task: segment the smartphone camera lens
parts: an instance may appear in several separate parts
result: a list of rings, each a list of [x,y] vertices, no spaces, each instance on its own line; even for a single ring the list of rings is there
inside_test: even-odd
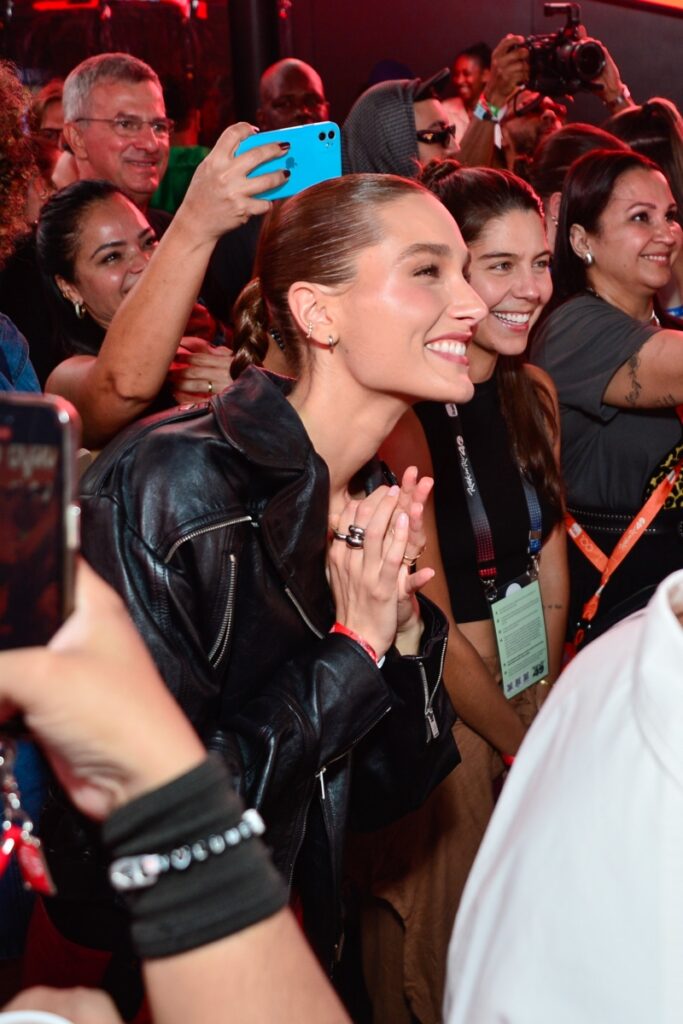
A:
[[[328,136],[326,136],[330,139],[333,139],[335,136],[335,132],[332,130],[328,132]]]
[[[326,138],[324,137],[326,137],[324,132],[320,132],[322,133],[319,133],[319,140],[322,141]]]

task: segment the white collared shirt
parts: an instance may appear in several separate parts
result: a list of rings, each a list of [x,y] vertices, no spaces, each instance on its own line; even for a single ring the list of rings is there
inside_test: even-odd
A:
[[[449,1024],[679,1024],[683,1019],[683,630],[675,614],[683,610],[683,570],[663,581],[647,609],[618,624],[579,655],[565,672],[524,741],[484,839],[466,887],[450,945],[444,1019]]]

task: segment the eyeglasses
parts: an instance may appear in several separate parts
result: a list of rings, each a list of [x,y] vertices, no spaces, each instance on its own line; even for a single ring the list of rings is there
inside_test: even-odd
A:
[[[111,126],[114,132],[118,135],[125,138],[135,138],[139,136],[145,126],[150,126],[155,138],[167,138],[174,129],[174,120],[166,118],[160,118],[149,120],[131,116],[114,118],[99,118],[85,117],[75,118],[76,122],[86,122],[105,123]]]
[[[456,130],[455,124],[451,124],[435,129],[417,130],[416,135],[418,141],[429,145],[433,144],[437,145],[446,146],[450,140],[455,138]]]

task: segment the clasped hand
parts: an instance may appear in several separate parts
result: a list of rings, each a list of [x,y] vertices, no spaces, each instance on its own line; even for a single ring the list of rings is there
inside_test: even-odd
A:
[[[330,529],[346,535],[350,524],[362,528],[364,535],[363,548],[351,547],[332,535],[328,558],[329,578],[335,602],[337,620],[364,639],[380,658],[394,643],[401,654],[416,654],[419,649],[422,625],[416,594],[435,574],[428,566],[410,573],[410,563],[422,554],[425,545],[424,506],[433,486],[433,480],[426,477],[419,479],[416,467],[408,467],[399,486],[381,486],[361,500],[349,499],[340,514],[330,516]]]

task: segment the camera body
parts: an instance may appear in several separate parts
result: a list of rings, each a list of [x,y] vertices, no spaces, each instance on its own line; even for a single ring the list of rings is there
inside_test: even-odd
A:
[[[529,52],[530,75],[528,89],[550,96],[572,95],[582,89],[588,89],[591,82],[597,78],[605,67],[605,52],[600,44],[592,40],[581,39],[579,35],[580,7],[578,3],[544,3],[544,15],[566,14],[566,24],[556,32],[529,36],[524,40]]]

